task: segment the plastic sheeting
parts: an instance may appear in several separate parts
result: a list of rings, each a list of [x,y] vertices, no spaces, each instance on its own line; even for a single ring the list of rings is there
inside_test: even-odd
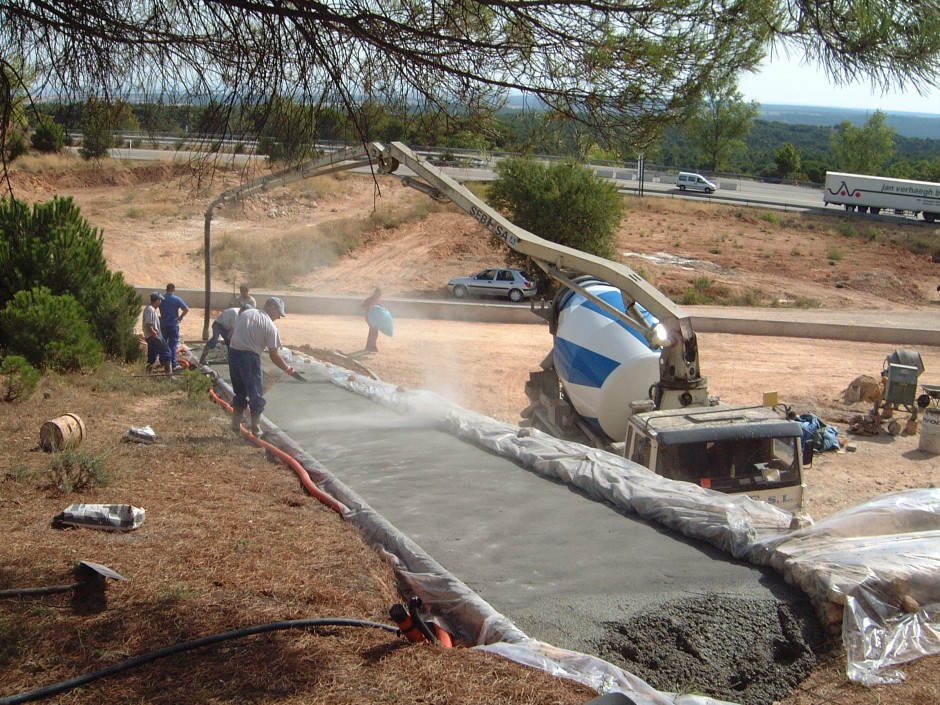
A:
[[[667,480],[621,457],[484,417],[427,392],[412,392],[308,359],[302,361],[316,376],[403,413],[427,415],[452,434],[513,460],[543,476],[568,483],[596,499],[603,500],[753,563],[770,565],[809,595],[820,614],[831,613],[831,605],[843,606],[842,636],[847,649],[849,678],[868,685],[895,681],[903,676],[893,666],[940,650],[940,489],[893,493],[844,511],[815,526],[791,532],[794,517],[786,511],[742,496],[725,495],[688,483]],[[516,660],[585,683],[599,692],[624,691],[640,705],[704,705],[717,702],[709,697],[660,693],[629,673],[598,658],[559,649],[531,639],[380,516],[359,497],[282,433],[266,436],[299,459],[320,487],[350,508],[344,517],[359,527],[365,539],[384,554],[405,584],[460,638]]]
[[[904,674],[892,667],[928,654],[940,653],[940,489],[920,489],[886,494],[840,512],[811,527],[776,537],[766,537],[753,543],[749,556],[751,562],[768,564],[804,590],[817,605],[834,604],[843,606],[842,634],[848,657],[847,675],[854,681],[869,685],[900,681]]]

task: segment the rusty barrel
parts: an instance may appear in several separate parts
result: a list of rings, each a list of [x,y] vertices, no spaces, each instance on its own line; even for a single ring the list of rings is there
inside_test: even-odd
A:
[[[85,435],[85,425],[79,416],[72,413],[67,413],[59,417],[45,422],[40,429],[40,445],[43,450],[49,452],[74,448],[80,445]]]

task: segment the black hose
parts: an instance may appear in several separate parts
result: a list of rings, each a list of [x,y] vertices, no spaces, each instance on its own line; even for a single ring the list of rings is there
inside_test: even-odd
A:
[[[434,644],[438,643],[437,637],[420,615],[419,610],[422,602],[419,596],[412,596],[409,601],[409,612],[413,623],[421,632],[430,643]]]
[[[197,648],[241,637],[281,630],[312,627],[337,626],[372,627],[386,630],[397,635],[399,631],[398,627],[362,620],[335,618],[320,618],[283,621],[247,627],[185,642],[137,656],[122,662],[94,672],[52,685],[0,699],[0,705],[13,705],[50,697],[101,678],[169,656]]]
[[[32,595],[44,595],[62,593],[72,590],[82,585],[84,583],[75,583],[67,585],[53,586],[31,588],[24,588],[5,590],[0,591],[0,598],[25,596]]]

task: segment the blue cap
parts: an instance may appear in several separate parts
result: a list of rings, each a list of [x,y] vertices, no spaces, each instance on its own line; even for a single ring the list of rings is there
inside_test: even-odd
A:
[[[160,300],[164,300],[164,296],[160,293],[155,291],[150,294],[150,299],[151,301]]]
[[[274,307],[278,309],[280,316],[286,316],[285,306],[283,301],[278,297],[269,297],[265,303],[265,308]]]

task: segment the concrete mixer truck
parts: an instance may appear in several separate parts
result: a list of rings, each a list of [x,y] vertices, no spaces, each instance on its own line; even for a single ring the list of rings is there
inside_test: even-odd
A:
[[[525,255],[562,286],[551,305],[532,310],[547,320],[553,337],[552,351],[525,385],[530,404],[523,414],[523,424],[621,454],[663,476],[730,493],[744,493],[795,512],[802,508],[804,448],[801,425],[766,407],[727,407],[708,394],[707,379],[701,375],[697,342],[689,317],[672,301],[627,266],[549,241],[513,224],[463,186],[401,143],[373,143],[331,153],[308,163],[233,189],[220,196],[206,212],[206,257],[210,251],[209,230],[213,209],[220,203],[303,178],[362,167],[394,176],[438,201],[455,203],[514,251]]]

